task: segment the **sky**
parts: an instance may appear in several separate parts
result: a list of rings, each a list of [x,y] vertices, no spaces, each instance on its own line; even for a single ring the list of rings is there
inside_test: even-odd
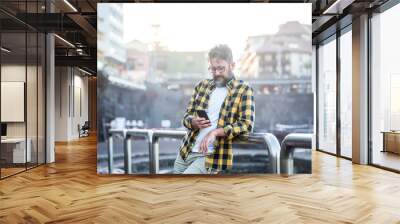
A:
[[[248,36],[266,34],[273,34],[277,32],[280,24],[290,21],[298,21],[301,23],[311,25],[311,3],[298,4],[280,3],[212,3],[208,4],[204,3],[192,3],[188,4],[176,3],[161,4],[153,3],[124,3],[124,42],[126,43],[135,39],[144,42],[151,42],[154,38],[154,30],[151,24],[160,24],[159,35],[161,41],[172,51],[207,51],[217,44],[223,43],[229,45],[232,49],[235,61],[240,57],[239,52],[243,51]]]

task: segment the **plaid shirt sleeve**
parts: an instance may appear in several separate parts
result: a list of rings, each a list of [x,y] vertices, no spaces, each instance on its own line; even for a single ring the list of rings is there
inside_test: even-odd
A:
[[[239,118],[238,119],[235,123],[228,125],[227,125],[223,128],[227,139],[230,140],[234,138],[239,135],[247,134],[253,130],[255,114],[255,105],[254,100],[253,91],[251,87],[247,87],[245,91],[243,93],[240,99],[238,111]]]
[[[195,103],[196,95],[198,94],[198,90],[201,83],[198,83],[195,88],[190,99],[189,104],[184,115],[184,117],[182,121],[183,126],[191,130],[193,129],[191,122],[192,119],[195,115]]]

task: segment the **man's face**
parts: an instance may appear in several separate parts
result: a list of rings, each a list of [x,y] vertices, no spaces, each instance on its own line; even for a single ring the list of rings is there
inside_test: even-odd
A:
[[[230,63],[225,60],[217,58],[211,58],[210,61],[209,71],[213,74],[213,78],[217,86],[221,87],[226,85],[227,81],[231,78],[233,74],[232,71],[234,67],[234,63],[232,62]]]

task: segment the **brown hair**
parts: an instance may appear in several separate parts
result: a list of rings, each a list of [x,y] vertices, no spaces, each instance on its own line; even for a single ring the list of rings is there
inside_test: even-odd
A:
[[[208,54],[209,60],[213,59],[214,58],[218,58],[226,61],[230,63],[233,62],[232,52],[228,45],[222,44],[218,44],[220,45],[217,45],[210,50]]]

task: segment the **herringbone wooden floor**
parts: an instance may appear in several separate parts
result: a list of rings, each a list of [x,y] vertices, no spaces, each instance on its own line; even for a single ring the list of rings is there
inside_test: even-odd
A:
[[[40,167],[7,179],[0,181],[0,223],[179,223],[374,223],[400,223],[400,175],[368,166],[351,165],[351,162],[318,152],[313,152],[313,175],[298,175],[287,178],[278,176],[266,175],[218,177],[166,177],[100,176],[96,175],[96,139],[91,137],[67,144],[58,144],[56,148],[56,163]]]

